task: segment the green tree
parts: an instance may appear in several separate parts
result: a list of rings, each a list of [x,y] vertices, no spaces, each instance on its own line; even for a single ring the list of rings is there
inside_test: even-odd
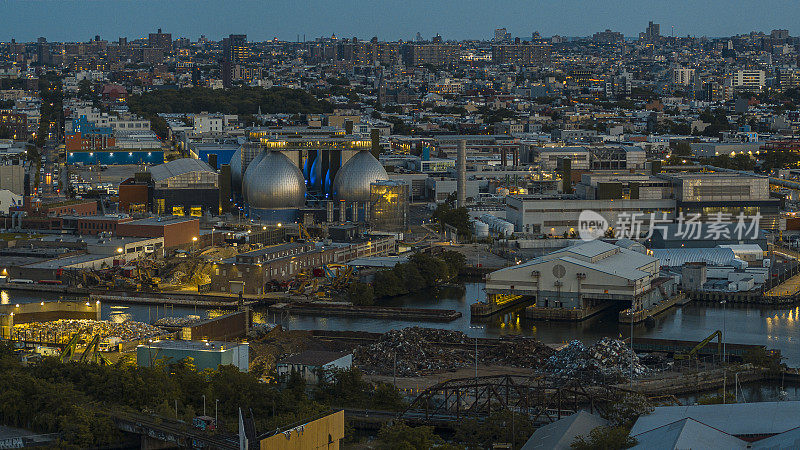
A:
[[[691,147],[689,143],[684,141],[679,141],[671,144],[672,150],[673,155],[682,156],[687,156],[691,155]]]
[[[533,432],[535,428],[529,417],[525,414],[511,412],[507,410],[493,412],[484,420],[471,419],[465,420],[456,432],[455,439],[470,447],[489,448],[495,443],[513,443],[513,448],[521,448]]]
[[[93,100],[93,89],[91,81],[87,79],[79,81],[78,88],[78,92],[77,94],[80,99],[85,100]]]
[[[379,448],[383,450],[427,450],[433,448],[438,444],[443,443],[443,440],[433,432],[433,427],[427,426],[415,427],[411,427],[401,422],[396,423],[382,427],[378,434]]]
[[[368,284],[359,282],[352,282],[348,288],[347,295],[348,300],[355,305],[373,305],[375,294],[372,286]]]
[[[419,252],[412,256],[410,260],[417,268],[424,281],[426,287],[433,286],[440,282],[449,280],[451,277],[450,268],[444,260],[426,253]]]
[[[466,265],[466,259],[465,255],[459,252],[450,250],[446,250],[439,255],[439,258],[443,259],[448,265],[450,269],[451,276],[456,276]]]
[[[404,294],[408,292],[406,287],[401,282],[397,274],[397,265],[394,269],[380,270],[376,272],[373,284],[374,294],[376,298],[390,297]]]
[[[588,437],[578,436],[571,445],[571,448],[582,450],[621,450],[631,448],[637,444],[636,439],[629,436],[629,429],[622,427],[611,427],[601,426],[595,428],[589,433]]]
[[[432,215],[432,219],[442,225],[446,224],[455,227],[459,236],[471,236],[471,227],[468,210],[464,207],[453,208],[450,203],[444,202],[446,203],[439,204]]]

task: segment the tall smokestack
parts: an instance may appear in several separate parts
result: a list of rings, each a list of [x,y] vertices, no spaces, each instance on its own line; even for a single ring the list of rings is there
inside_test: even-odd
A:
[[[461,140],[458,145],[457,162],[457,207],[466,207],[466,140]]]
[[[381,152],[380,141],[380,132],[377,128],[373,128],[370,133],[371,137],[371,151],[373,155],[377,160]]]
[[[572,184],[571,162],[571,158],[565,158],[561,160],[562,166],[562,192],[565,194],[572,194]]]
[[[331,200],[326,203],[326,211],[327,215],[326,218],[328,223],[332,223],[334,220],[334,202]]]

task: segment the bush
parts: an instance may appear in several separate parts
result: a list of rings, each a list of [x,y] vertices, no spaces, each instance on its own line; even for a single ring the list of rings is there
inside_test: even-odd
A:
[[[609,427],[601,426],[593,429],[589,434],[587,438],[579,435],[571,445],[572,449],[589,450],[594,450],[598,449],[609,450],[621,450],[631,448],[637,444],[636,439],[629,436],[629,429],[622,427]]]
[[[348,300],[355,305],[364,306],[373,305],[375,294],[372,286],[368,284],[359,282],[352,282],[348,288],[347,295]]]

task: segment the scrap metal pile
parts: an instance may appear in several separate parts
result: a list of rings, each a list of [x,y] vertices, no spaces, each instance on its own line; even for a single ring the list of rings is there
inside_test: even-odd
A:
[[[475,339],[457,331],[412,327],[399,330],[392,330],[384,334],[375,343],[357,347],[354,351],[354,364],[366,373],[371,374],[410,377],[471,367],[475,365]],[[554,351],[532,338],[512,338],[487,345],[480,343],[478,350],[478,360],[481,365],[501,365],[533,368],[543,363]]]
[[[37,322],[15,325],[13,331],[18,339],[25,340],[56,342],[67,342],[75,332],[81,333],[81,340],[88,341],[95,335],[100,335],[101,339],[116,337],[123,341],[127,341],[159,335],[165,332],[161,329],[141,322],[129,321],[122,323],[116,323],[112,321],[78,320],[58,320],[47,322]]]
[[[578,378],[590,383],[605,383],[618,382],[629,378],[632,372],[634,379],[647,373],[650,369],[642,364],[637,356],[623,341],[606,337],[592,346],[587,346],[580,341],[574,340],[557,352],[546,361],[545,369],[553,375],[574,378]]]
[[[588,383],[617,382],[630,376],[632,364],[634,377],[642,376],[652,370],[642,364],[634,353],[631,361],[631,352],[623,341],[606,338],[589,347],[579,341],[574,341],[557,352],[533,338],[521,337],[511,337],[489,341],[479,341],[477,353],[479,366],[503,366],[529,368],[555,376],[578,378]],[[413,327],[397,330],[392,330],[384,334],[374,343],[357,347],[354,351],[354,364],[367,374],[412,377],[473,367],[475,363],[475,340],[458,331]]]
[[[197,315],[189,315],[184,317],[180,317],[168,316],[157,319],[154,324],[155,326],[172,327],[179,327],[192,325],[198,323],[202,321],[201,317]]]

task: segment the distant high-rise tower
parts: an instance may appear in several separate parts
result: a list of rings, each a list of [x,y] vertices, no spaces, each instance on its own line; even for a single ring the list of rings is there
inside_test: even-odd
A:
[[[650,41],[657,41],[660,37],[660,25],[650,21],[646,30],[645,31],[644,36],[645,40]]]
[[[165,53],[169,53],[172,49],[172,40],[171,33],[162,33],[162,30],[159,28],[156,33],[149,33],[148,38],[148,44],[150,47],[162,49]]]
[[[494,30],[494,35],[493,42],[498,43],[503,43],[508,42],[512,39],[510,33],[508,33],[506,28],[499,28]]]
[[[457,161],[457,187],[456,191],[457,201],[457,207],[461,208],[466,207],[466,140],[462,140],[458,142]]]
[[[49,65],[52,61],[50,49],[49,45],[45,37],[41,37],[37,39],[36,47],[38,60],[41,65]]]
[[[232,87],[233,73],[235,67],[245,62],[249,56],[249,50],[247,44],[247,36],[243,34],[237,35],[232,34],[228,38],[224,38],[222,43],[223,49],[223,54],[221,68],[223,84],[224,87]]]

